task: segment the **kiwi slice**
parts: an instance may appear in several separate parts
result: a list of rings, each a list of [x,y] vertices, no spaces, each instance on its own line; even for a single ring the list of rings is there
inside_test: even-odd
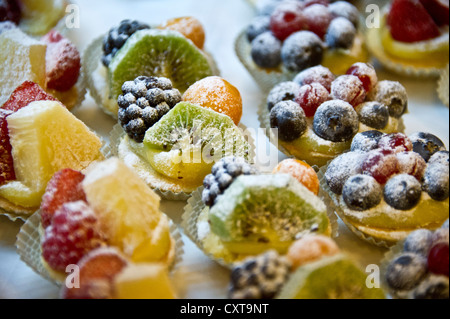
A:
[[[158,172],[170,178],[202,184],[204,177],[210,173],[215,162],[226,156],[249,157],[250,147],[245,137],[241,131],[228,116],[216,112],[187,102],[183,102],[178,104],[147,131],[143,142],[147,158],[152,167]]]
[[[227,248],[234,253],[254,253],[259,252],[261,246],[270,247],[283,251],[293,242],[298,234],[310,232],[312,229],[318,233],[325,234],[328,230],[329,222],[326,207],[321,200],[291,176],[286,174],[278,174],[274,175],[264,175],[242,176],[235,180],[210,210],[209,219],[211,226],[211,231],[219,237]]]
[[[378,288],[368,288],[366,284],[367,275],[351,260],[345,254],[340,254],[330,257],[325,257],[317,261],[298,268],[291,276],[278,295],[277,299],[385,299],[386,297],[382,289]]]
[[[142,30],[135,33],[130,37],[112,60],[109,68],[111,93],[114,100],[122,93],[121,88],[124,82],[133,80],[139,76],[156,76],[169,78],[172,82],[173,86],[182,92],[186,91],[190,86],[199,80],[209,76],[213,75],[213,70],[206,55],[200,50],[189,40],[176,31],[151,29],[149,30]]]

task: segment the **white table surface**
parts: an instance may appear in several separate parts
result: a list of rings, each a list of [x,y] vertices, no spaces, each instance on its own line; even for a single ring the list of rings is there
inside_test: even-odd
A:
[[[206,47],[214,56],[221,71],[221,75],[237,87],[242,94],[244,105],[243,123],[250,128],[258,128],[257,107],[262,97],[262,93],[239,61],[234,52],[234,41],[238,34],[248,23],[254,15],[253,9],[246,0],[88,0],[77,0],[80,10],[81,20],[80,29],[72,30],[69,35],[81,51],[94,39],[125,18],[133,18],[153,24],[161,23],[170,18],[191,15],[197,17],[206,28]],[[58,289],[35,273],[22,262],[15,251],[15,239],[22,222],[12,222],[0,215],[0,298],[58,298]],[[449,146],[449,110],[439,100],[436,93],[436,81],[407,79],[379,69],[380,79],[399,80],[408,90],[410,101],[410,114],[404,116],[408,134],[417,131],[427,131],[440,136]],[[188,238],[184,237],[185,251],[183,262],[174,276],[181,298],[225,298],[229,279],[229,271],[209,260]],[[386,250],[368,245],[357,238],[341,224],[337,241],[341,248],[354,256],[364,268],[370,264],[378,264]],[[115,122],[99,110],[88,95],[81,108],[73,112],[89,126],[103,136],[107,136]],[[163,201],[162,208],[176,223],[180,223],[184,202],[176,203]]]

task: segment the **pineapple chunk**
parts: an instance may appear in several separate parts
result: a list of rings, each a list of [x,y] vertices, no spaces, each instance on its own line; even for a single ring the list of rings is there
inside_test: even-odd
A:
[[[21,0],[22,6],[22,18],[19,26],[28,33],[34,35],[44,35],[54,27],[55,27],[59,20],[63,18],[65,14],[66,7],[69,3],[65,0]]]
[[[25,81],[29,80],[34,82],[42,87],[46,88],[46,74],[45,65],[46,45],[29,37],[18,28],[3,32],[0,36],[0,72],[1,76],[0,97],[0,105],[4,104],[14,90]]]
[[[88,169],[85,179],[82,184],[88,201],[95,211],[100,221],[102,229],[108,238],[110,244],[121,249],[123,253],[129,257],[135,262],[150,262],[166,260],[172,247],[168,218],[159,211],[160,198],[129,168],[117,158],[113,158],[94,165]]]
[[[84,123],[79,120],[57,101],[37,101],[29,104],[7,118],[17,181],[0,187],[0,195],[17,205],[28,207],[37,207],[40,203],[40,199],[45,191],[47,183],[56,172],[65,168],[71,168],[75,170],[82,170],[88,167],[90,163],[103,157],[100,151],[102,144],[97,135],[90,131]]]
[[[114,286],[117,299],[175,299],[175,295],[169,277],[167,268],[164,264],[156,263],[142,263],[137,265],[131,265],[127,267],[115,277]]]

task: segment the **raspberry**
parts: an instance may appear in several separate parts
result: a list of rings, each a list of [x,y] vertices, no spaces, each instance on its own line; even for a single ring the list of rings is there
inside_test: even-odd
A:
[[[123,94],[119,96],[118,100],[119,110],[118,115],[120,123],[129,137],[139,143],[143,141],[146,131],[157,122],[177,104],[181,101],[182,97],[180,92],[176,89],[174,89],[170,80],[162,77],[146,77],[142,76],[137,78],[133,81],[125,82],[122,87]]]
[[[300,2],[296,1],[286,1],[280,3],[272,14],[270,24],[270,28],[272,32],[279,40],[283,41],[295,32],[306,29],[306,20],[303,11],[303,6]]]
[[[219,196],[223,194],[226,190],[236,178],[242,175],[252,175],[257,173],[256,169],[248,163],[242,158],[228,157],[223,159],[222,159],[213,166],[212,170],[212,174],[207,175],[204,181],[204,188],[202,196],[203,202],[208,206],[212,207],[216,203]]]
[[[399,172],[399,165],[397,157],[393,154],[386,154],[381,150],[377,149],[369,152],[362,166],[363,173],[371,176],[375,178],[380,184],[384,185],[390,178],[390,177]]]
[[[108,67],[112,59],[116,54],[123,46],[129,38],[137,31],[150,28],[150,26],[137,21],[123,20],[118,27],[115,27],[110,30],[107,36],[105,36],[103,44],[103,48],[104,54],[102,58],[102,63],[107,67]]]
[[[71,264],[77,264],[80,259],[88,252],[103,245],[106,241],[99,229],[99,224],[96,216],[92,209],[83,201],[78,201],[64,204],[55,214],[53,218],[52,223],[46,230],[42,244],[42,253],[43,257],[50,267],[57,271],[65,272],[66,267]]]
[[[301,87],[300,93],[294,101],[299,104],[303,109],[307,117],[313,117],[320,105],[327,101],[329,97],[329,93],[325,87],[318,83],[311,83],[313,84],[308,84]]]
[[[70,169],[63,169],[55,174],[49,182],[43,197],[40,209],[41,219],[42,226],[45,228],[49,226],[54,215],[61,207],[65,203],[82,200],[86,202],[86,195],[81,185],[82,182],[85,176],[80,172]]]
[[[332,83],[335,79],[335,75],[328,69],[320,65],[313,67],[309,68],[301,72],[292,80],[302,86],[307,84],[318,83],[325,87],[330,93]]]
[[[366,92],[370,92],[376,85],[378,82],[378,77],[375,68],[371,65],[366,63],[362,63],[358,62],[360,63],[356,63],[349,68],[346,74],[349,75],[354,75],[358,77],[362,82],[366,91]]]
[[[270,251],[265,254],[254,258],[250,258],[234,268],[231,275],[231,281],[229,291],[229,299],[270,299],[274,298],[288,278],[291,267],[290,261],[286,258],[281,256],[275,251]]]
[[[326,6],[319,4],[313,4],[304,9],[303,13],[305,17],[306,21],[307,29],[312,32],[313,32],[321,38],[323,39],[332,20],[333,20],[333,16]]]
[[[331,94],[334,99],[341,100],[350,103],[353,107],[357,107],[357,106],[365,101],[367,94],[362,81],[356,76],[352,75],[342,75],[337,78],[332,84],[331,89]]]
[[[394,134],[389,134],[382,137],[379,142],[379,148],[383,150],[393,151],[393,152],[397,154],[403,152],[408,152],[413,150],[413,146],[412,142],[405,134],[401,133],[392,133]]]

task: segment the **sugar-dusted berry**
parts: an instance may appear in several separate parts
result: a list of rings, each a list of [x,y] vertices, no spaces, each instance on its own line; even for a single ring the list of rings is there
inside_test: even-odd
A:
[[[392,153],[386,153],[379,149],[376,149],[368,153],[362,165],[362,172],[375,178],[380,184],[384,185],[391,177],[399,172],[399,166],[397,157]]]
[[[348,179],[344,186],[343,193],[343,198],[348,207],[351,209],[359,211],[365,211],[370,209],[378,205],[381,201],[383,197],[383,193],[382,188],[378,182],[372,177],[367,175],[363,175],[354,175]]]
[[[358,133],[359,127],[359,117],[352,105],[344,101],[338,100],[332,100],[324,103],[318,108],[314,117],[314,125],[313,123],[314,132],[323,139],[335,142],[344,142],[349,141]]]
[[[349,152],[341,155],[333,160],[328,167],[326,172],[325,177],[327,184],[330,188],[335,194],[341,195],[346,182],[351,176],[356,175],[362,173],[362,165],[366,157],[366,154],[361,152]]]
[[[299,72],[313,66],[318,65],[322,62],[324,51],[324,44],[318,36],[312,32],[308,31],[300,31],[295,33],[294,33],[285,40],[282,47],[281,55],[284,66],[289,70],[295,72]]]
[[[359,115],[360,121],[365,125],[372,128],[377,129],[384,129],[389,123],[390,118],[389,111],[388,107],[381,103],[374,101],[370,102],[365,102],[358,105],[356,109]]]
[[[403,174],[407,174],[413,176],[420,182],[422,181],[424,176],[427,165],[423,158],[418,154],[414,152],[401,152],[396,155],[399,163],[399,172]]]
[[[399,82],[391,81],[380,81],[369,93],[368,98],[372,101],[377,101],[385,105],[389,108],[389,114],[395,118],[400,118],[407,111],[408,103],[408,96],[406,90]]]
[[[283,141],[287,142],[291,142],[299,138],[306,132],[307,128],[307,124],[306,117],[305,113],[298,103],[291,101],[278,102],[270,112],[270,124],[272,129],[278,129],[278,137]]]
[[[256,37],[265,32],[270,31],[270,18],[269,16],[261,15],[263,16],[258,16],[252,19],[251,23],[249,25],[246,30],[246,32],[247,38],[249,42],[252,42]]]
[[[428,269],[433,273],[437,275],[443,275],[449,277],[449,243],[441,242],[436,244],[432,247],[428,256]]]
[[[414,289],[413,296],[414,299],[427,299],[440,300],[438,299],[444,300],[449,299],[449,281],[447,277],[440,275],[429,274],[426,278],[422,280],[419,286]]]
[[[282,44],[280,40],[275,37],[271,32],[264,32],[256,37],[251,44],[251,55],[254,63],[260,67],[265,68],[275,68],[279,66],[281,62],[281,48]]]
[[[299,95],[301,86],[297,83],[290,81],[286,81],[288,82],[283,82],[276,85],[270,92],[267,98],[267,104],[269,111],[278,103],[284,101],[292,101]]]
[[[307,7],[302,11],[305,17],[307,30],[313,32],[321,38],[323,39],[333,18],[331,13],[325,5],[319,4],[312,4]]]
[[[320,65],[319,66],[315,66],[307,69],[297,74],[293,81],[297,83],[302,86],[307,84],[318,83],[325,87],[331,93],[331,84],[335,79],[335,75],[327,68]]]
[[[355,27],[352,22],[343,17],[339,17],[332,20],[327,31],[325,38],[327,44],[330,48],[341,49],[350,49],[353,45],[357,32]]]
[[[350,75],[354,75],[358,77],[362,82],[367,93],[368,92],[369,92],[377,85],[378,81],[378,77],[375,68],[371,65],[367,63],[363,63],[359,62],[351,66],[348,70],[346,74]]]
[[[384,189],[384,198],[387,203],[392,207],[399,210],[409,210],[417,206],[420,201],[422,194],[422,186],[418,180],[414,177],[406,174],[400,174],[390,179],[387,183]]]
[[[325,87],[318,83],[309,84],[303,85],[300,89],[299,95],[295,98],[295,102],[297,102],[302,108],[304,110],[307,117],[312,117],[315,115],[316,111],[319,107],[321,105],[329,99],[329,93]]]
[[[356,151],[367,152],[371,151],[372,150],[378,149],[378,145],[380,140],[384,135],[384,133],[374,130],[370,130],[372,131],[367,131],[359,133],[354,137],[352,142],[351,149],[352,152]]]
[[[392,151],[395,153],[408,152],[413,150],[413,146],[412,142],[405,134],[401,133],[394,133],[385,135],[380,139],[379,144],[379,148],[383,149],[384,150]]]
[[[328,6],[329,11],[331,12],[334,17],[342,17],[347,19],[353,23],[356,28],[359,24],[360,15],[358,9],[353,5],[348,2],[344,1],[337,1],[332,3]]]
[[[419,255],[410,253],[404,253],[393,260],[389,265],[386,272],[386,279],[388,284],[392,289],[397,290],[408,290],[413,288],[419,285],[422,280],[426,276],[427,270],[427,260]]]
[[[424,178],[423,189],[429,194],[432,199],[439,201],[443,201],[449,198],[449,167],[448,163],[444,165],[438,162],[433,164],[429,164],[426,169]]]
[[[367,94],[362,81],[357,77],[353,75],[344,75],[339,77],[332,83],[331,90],[331,96],[335,99],[342,100],[349,103],[354,107],[356,107],[365,101]]]
[[[414,152],[419,154],[428,162],[433,155],[438,152],[446,150],[445,146],[442,140],[436,136],[430,133],[422,132],[416,132],[409,137],[412,142]]]
[[[421,229],[413,232],[409,234],[404,243],[403,248],[405,252],[415,253],[427,258],[432,245],[433,240],[433,233],[429,230],[425,229]]]
[[[279,4],[271,15],[270,28],[272,32],[279,40],[283,41],[287,38],[292,34],[298,31],[305,29],[306,25],[306,20],[303,11],[303,7],[301,3],[297,1],[284,1]]]

